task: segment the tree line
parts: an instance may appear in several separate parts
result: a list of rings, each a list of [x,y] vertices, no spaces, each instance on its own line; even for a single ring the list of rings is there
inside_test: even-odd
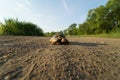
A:
[[[95,34],[108,33],[112,33],[112,32],[116,33],[120,33],[120,0],[108,0],[108,2],[104,6],[102,5],[94,9],[92,9],[88,11],[88,15],[86,21],[84,23],[76,25],[78,24],[75,23],[71,24],[67,29],[63,30],[64,34],[69,35],[79,35],[88,34],[86,35],[91,34]]]

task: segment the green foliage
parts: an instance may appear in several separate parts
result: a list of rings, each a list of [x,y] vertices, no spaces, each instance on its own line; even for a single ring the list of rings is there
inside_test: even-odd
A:
[[[0,35],[2,35],[3,34],[2,23],[0,23]]]
[[[67,29],[62,32],[66,35],[77,35],[78,34],[78,30],[76,26],[78,25],[74,23],[70,25],[68,29]]]
[[[108,33],[106,34],[112,33],[116,33],[116,34],[120,33],[120,0],[108,0],[108,2],[104,6],[102,5],[94,9],[89,10],[87,18],[85,22],[81,24],[78,25],[78,29],[76,26],[78,24],[74,24],[74,23],[69,26],[69,28],[65,29],[64,32],[65,34],[70,35],[84,35],[101,34],[106,33],[104,34]]]
[[[38,26],[30,22],[22,22],[17,20],[19,19],[5,19],[5,23],[3,24],[2,25],[2,30],[4,35],[21,35],[34,36],[43,36],[43,32],[41,28],[37,27]]]
[[[2,35],[2,27],[0,25],[0,35]]]
[[[120,4],[119,6],[120,1],[118,0],[109,0],[105,6],[101,6],[97,8],[90,11],[89,10],[88,17],[86,23],[87,23],[90,25],[88,26],[92,32],[92,34],[97,33],[95,34],[105,33],[109,33],[115,31],[115,30],[120,28],[119,25],[120,17],[119,13],[120,15]]]
[[[58,32],[47,32],[43,34],[47,37],[51,37]]]
[[[53,32],[55,31],[51,32],[48,32],[44,33],[44,36],[49,37],[51,37],[56,34],[59,33],[63,35],[64,35],[64,32],[63,31]]]

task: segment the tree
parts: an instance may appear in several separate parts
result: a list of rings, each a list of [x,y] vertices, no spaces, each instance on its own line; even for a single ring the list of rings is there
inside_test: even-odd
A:
[[[79,25],[79,35],[80,33],[83,34],[93,34],[108,33],[113,32],[118,31],[116,32],[120,31],[120,14],[119,16],[120,12],[120,4],[119,6],[120,0],[109,0],[104,7],[103,5],[102,5],[96,8],[89,11],[88,14],[87,19],[83,24]]]
[[[79,34],[79,35],[84,34],[88,34],[90,30],[89,31],[89,27],[88,23],[84,22],[83,24],[79,24],[78,28]]]
[[[68,34],[71,35],[77,35],[77,27],[76,29],[77,24],[74,23],[70,25],[68,29]]]
[[[3,30],[0,22],[0,35],[4,34],[3,33]]]
[[[114,31],[115,29],[119,29],[120,27],[119,28],[120,24],[119,25],[120,18],[120,14],[119,16],[120,12],[120,3],[119,5],[120,1],[120,0],[109,0],[106,5],[106,6],[109,10],[109,14],[107,16],[109,17],[107,17],[110,22],[111,26],[110,25],[110,29]]]

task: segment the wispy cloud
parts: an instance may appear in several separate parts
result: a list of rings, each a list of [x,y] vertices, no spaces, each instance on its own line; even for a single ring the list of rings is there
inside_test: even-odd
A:
[[[26,1],[22,0],[19,0],[15,2],[14,9],[15,11],[13,12],[18,14],[16,15],[19,17],[16,17],[22,20],[29,21],[34,23],[41,27],[42,29],[46,31],[50,31],[51,29],[50,25],[51,26],[53,26],[52,23],[53,25],[56,20],[56,17],[54,16],[48,15],[50,14],[43,13],[39,11],[35,11],[33,8],[33,5],[35,8],[35,4],[34,4],[29,0],[24,0]]]
[[[15,6],[15,10],[18,11],[26,11],[31,9],[29,8],[33,5],[32,4],[30,0],[26,0],[22,1],[18,0],[17,2],[16,0]]]
[[[61,0],[62,4],[64,8],[67,13],[72,14],[72,10],[70,9],[66,0]]]
[[[45,10],[43,5],[35,4],[39,1],[38,0],[13,0],[8,3],[8,0],[1,0],[0,3],[0,11],[1,9],[0,16],[0,21],[2,20],[3,23],[4,21],[4,17],[5,19],[8,18],[17,18],[22,21],[29,21],[34,23],[41,27],[45,32],[50,31],[55,31],[63,29],[60,27],[65,25],[63,25],[59,24],[63,22],[60,22],[63,21],[64,23],[64,19],[62,20],[62,18],[63,16],[56,14],[54,11],[50,13],[49,14],[49,9],[51,9],[52,8],[49,8],[50,5],[45,5],[48,6],[48,8]],[[64,10],[67,14],[71,14],[72,11],[71,10],[68,4],[67,0],[62,0],[60,1],[62,6]],[[42,0],[40,0],[40,1],[42,4]],[[47,12],[45,11],[48,10]],[[43,11],[42,9],[43,7]],[[50,10],[51,11],[53,10]]]

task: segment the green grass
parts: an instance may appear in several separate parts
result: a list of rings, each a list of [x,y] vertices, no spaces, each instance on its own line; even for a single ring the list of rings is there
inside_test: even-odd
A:
[[[103,33],[95,36],[101,37],[114,38],[120,38],[120,33],[112,33],[106,34],[108,33]]]
[[[2,35],[3,31],[2,32],[2,27],[0,27],[0,35]]]
[[[112,33],[106,34],[108,33],[103,33],[101,34],[89,35],[80,35],[83,37],[97,37],[110,38],[120,38],[120,33]]]
[[[114,38],[120,38],[120,33],[113,33],[105,34],[106,33],[98,35],[101,37],[105,37]]]

